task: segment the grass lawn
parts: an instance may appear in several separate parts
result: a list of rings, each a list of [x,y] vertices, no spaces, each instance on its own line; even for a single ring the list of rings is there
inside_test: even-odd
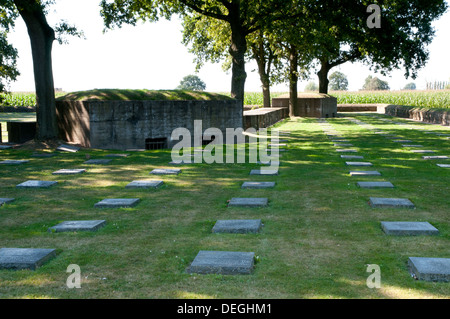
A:
[[[129,157],[114,159],[109,165],[83,165],[87,154],[92,158],[101,158],[116,151],[82,149],[77,153],[61,153],[51,158],[32,158],[32,150],[0,150],[0,159],[30,159],[29,163],[18,166],[1,166],[0,197],[14,197],[15,201],[0,208],[0,247],[56,248],[58,256],[35,271],[0,270],[0,298],[449,298],[450,284],[415,281],[407,270],[407,257],[450,257],[449,195],[450,189],[450,170],[435,166],[446,161],[425,161],[417,154],[344,118],[328,119],[329,123],[351,141],[359,151],[382,175],[378,177],[350,177],[348,167],[315,119],[297,118],[276,125],[282,130],[292,131],[288,144],[289,151],[282,153],[279,176],[248,176],[256,164],[199,164],[181,165],[182,173],[177,176],[152,176],[148,174],[153,168],[170,167],[170,150],[131,152]],[[258,257],[253,274],[236,276],[187,274],[185,270],[200,250],[251,251]],[[450,143],[446,138],[386,122],[365,114],[350,115],[436,152],[436,155],[450,155]],[[439,236],[397,237],[384,235],[380,227],[380,221],[428,221],[440,230]],[[210,231],[217,219],[250,219],[261,218],[265,226],[259,234],[214,234]],[[94,233],[48,233],[47,228],[66,220],[83,220],[104,218],[108,225]],[[387,209],[371,208],[368,204],[369,197],[392,197],[409,198],[417,209]],[[268,208],[227,208],[227,201],[233,197],[269,197]],[[93,204],[105,198],[137,198],[142,200],[135,208],[97,209]],[[125,189],[125,185],[136,179],[161,179],[165,183],[161,188],[147,190]],[[68,264],[79,264],[82,273],[81,289],[69,289],[66,285]],[[16,189],[15,185],[30,179],[58,181],[57,185],[46,190]],[[368,264],[378,264],[381,270],[381,289],[369,289],[366,284]],[[391,181],[396,187],[392,189],[361,189],[356,186],[356,181]],[[273,189],[253,190],[239,188],[244,181],[274,181],[278,184]],[[87,168],[87,173],[71,176],[58,176],[50,174],[60,168]],[[449,128],[412,122],[412,127],[421,127],[438,132],[449,132]]]

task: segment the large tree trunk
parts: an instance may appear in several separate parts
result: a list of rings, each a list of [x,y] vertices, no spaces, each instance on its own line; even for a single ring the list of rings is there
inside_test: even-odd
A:
[[[57,126],[53,76],[52,71],[52,59],[51,54],[53,41],[55,40],[55,35],[54,31],[48,24],[42,7],[36,0],[14,0],[15,5],[26,24],[31,44],[34,73],[37,103],[37,139],[43,140],[56,138],[58,133]]]
[[[319,93],[321,93],[328,94],[328,88],[329,82],[328,77],[328,73],[331,68],[329,63],[328,60],[322,60],[321,63],[321,68],[317,74],[318,75],[319,83]]]
[[[289,115],[290,117],[294,116],[294,110],[296,109],[298,96],[298,91],[297,87],[298,83],[298,54],[297,50],[294,46],[290,46],[289,51],[289,88]]]
[[[232,60],[232,70],[231,97],[241,101],[243,106],[245,87],[245,83],[247,75],[245,69],[245,55],[247,50],[246,31],[243,27],[240,15],[240,9],[241,11],[239,1],[230,8],[230,12],[229,14],[230,18],[229,22],[231,30],[231,44],[229,50]]]

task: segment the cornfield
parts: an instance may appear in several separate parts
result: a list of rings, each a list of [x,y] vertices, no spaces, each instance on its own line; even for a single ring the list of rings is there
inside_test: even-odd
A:
[[[0,94],[0,104],[1,106],[22,107],[34,107],[36,104],[36,97],[34,93],[18,92],[17,93],[13,93],[5,94],[4,93]]]
[[[372,104],[379,103],[421,107],[426,108],[446,109],[450,108],[450,90],[439,90],[417,91],[360,91],[356,92],[338,91],[333,91],[329,92],[329,95],[336,97],[338,104]],[[246,105],[263,105],[263,97],[262,92],[245,92],[244,103]],[[272,98],[288,93],[275,92],[271,96]]]

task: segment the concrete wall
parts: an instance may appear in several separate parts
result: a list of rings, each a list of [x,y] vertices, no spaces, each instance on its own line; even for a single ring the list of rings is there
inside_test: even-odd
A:
[[[296,108],[293,111],[294,116],[323,118],[330,117],[337,117],[337,99],[334,97],[329,95],[316,93],[300,93],[298,96]],[[272,98],[272,107],[289,107],[289,96],[280,96],[282,97]]]
[[[435,124],[446,125],[450,125],[450,111],[438,110],[434,110],[419,108],[410,106],[389,105],[385,107],[385,114],[404,118],[408,118],[429,123]]]
[[[194,131],[194,120],[202,120],[203,131],[210,127],[216,127],[225,132],[226,128],[237,128],[243,126],[243,115],[242,106],[238,100],[226,100],[222,101],[81,101],[57,101],[57,113],[60,133],[60,137],[67,141],[77,143],[87,147],[107,149],[145,149],[145,139],[152,138],[167,138],[169,148],[176,144],[178,140],[171,141],[172,130],[181,127],[190,130],[193,139]]]
[[[261,128],[266,128],[284,119],[285,118],[289,117],[289,109],[284,107],[280,108],[270,107],[272,108],[261,108],[253,110],[244,111],[244,128],[245,130],[252,127],[258,130]]]

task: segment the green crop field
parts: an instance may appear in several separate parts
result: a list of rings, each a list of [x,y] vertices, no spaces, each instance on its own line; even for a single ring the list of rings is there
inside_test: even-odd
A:
[[[450,90],[439,90],[415,91],[360,91],[356,92],[338,91],[331,91],[329,94],[336,97],[338,104],[362,104],[379,103],[400,105],[413,106],[424,108],[442,109],[446,109],[450,108]],[[36,98],[34,93],[26,92],[17,92],[10,94],[0,94],[0,100],[4,100],[0,104],[3,106],[32,107],[36,105]],[[155,95],[154,92],[169,92],[176,98],[200,98],[210,99],[219,96],[230,96],[230,92],[210,93],[195,92],[194,96],[186,94],[175,94],[182,91],[147,91]],[[263,105],[263,97],[262,92],[245,92],[244,105]],[[145,90],[114,90],[122,94],[116,96],[129,96],[132,92],[134,96],[141,98]],[[85,92],[76,92],[66,95],[78,98]],[[275,98],[288,92],[272,92],[271,97]],[[58,92],[56,95],[59,97],[67,93]],[[164,99],[168,97],[160,94]],[[86,91],[90,93],[95,91]]]

